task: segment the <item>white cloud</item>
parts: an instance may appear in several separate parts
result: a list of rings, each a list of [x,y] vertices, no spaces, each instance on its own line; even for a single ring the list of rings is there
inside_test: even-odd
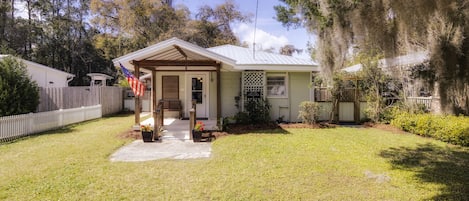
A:
[[[256,41],[255,39],[257,49],[267,49],[274,48],[276,52],[277,50],[278,52],[279,48],[290,43],[287,37],[282,35],[280,36],[276,36],[258,28],[256,30]],[[239,38],[241,42],[245,42],[250,45],[249,46],[251,49],[252,47],[254,35],[254,27],[244,23],[240,23],[240,24],[235,25],[233,31]]]

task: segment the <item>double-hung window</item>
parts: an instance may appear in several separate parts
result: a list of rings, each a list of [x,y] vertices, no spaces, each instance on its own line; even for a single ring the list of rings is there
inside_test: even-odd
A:
[[[284,98],[288,96],[287,85],[287,74],[285,73],[281,73],[269,74],[268,72],[267,77],[267,97],[274,98]]]

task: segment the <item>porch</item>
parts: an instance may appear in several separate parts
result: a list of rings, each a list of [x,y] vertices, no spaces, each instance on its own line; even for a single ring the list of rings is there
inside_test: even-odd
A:
[[[192,141],[190,137],[191,132],[190,131],[190,121],[188,120],[183,120],[176,118],[164,118],[163,125],[163,131],[161,132],[160,133],[162,141],[174,140],[183,141]],[[197,120],[197,122],[201,122],[205,125],[205,129],[208,130],[216,130],[217,126],[217,121],[215,120]],[[146,125],[150,124],[152,126],[154,125],[154,121],[153,117],[152,117],[141,122],[141,125]]]

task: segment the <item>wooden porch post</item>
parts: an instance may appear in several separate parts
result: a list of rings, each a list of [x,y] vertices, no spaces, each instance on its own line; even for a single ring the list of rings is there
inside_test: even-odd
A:
[[[359,78],[355,77],[355,88],[354,105],[354,119],[356,124],[360,123],[360,97],[358,85],[358,79]]]
[[[220,71],[221,65],[220,63],[217,63],[216,68],[216,72],[217,96],[217,125],[220,129],[221,125],[220,125],[221,123],[221,84],[220,79],[221,81],[221,75]]]
[[[154,121],[153,122],[154,128],[154,132],[157,137],[159,133],[159,126],[157,120],[157,110],[158,108],[157,103],[156,88],[157,84],[156,83],[156,71],[154,70],[152,70],[152,88],[151,92],[152,96],[152,116]]]
[[[135,125],[139,125],[140,123],[140,97],[135,95],[134,97],[135,101]],[[139,80],[140,75],[139,64],[140,63],[134,63],[135,75],[136,79]]]

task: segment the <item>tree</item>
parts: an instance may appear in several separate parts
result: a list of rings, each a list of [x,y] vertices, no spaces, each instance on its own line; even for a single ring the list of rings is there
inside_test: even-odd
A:
[[[0,76],[0,116],[5,116],[28,113],[35,111],[39,103],[39,90],[37,84],[28,77],[28,74],[24,65],[11,57],[4,57],[0,62],[0,74],[3,76]]]
[[[218,5],[213,8],[207,5],[201,7],[196,15],[196,19],[190,22],[189,31],[187,38],[188,41],[193,42],[202,47],[210,47],[227,44],[232,44],[239,45],[240,43],[238,39],[234,34],[231,28],[231,24],[241,22],[250,22],[250,15],[241,13],[238,6],[231,0],[227,0],[225,3]]]
[[[285,55],[292,56],[294,52],[298,53],[300,53],[303,51],[300,49],[298,49],[293,46],[295,45],[290,45],[288,44],[280,48],[279,53],[283,55]]]
[[[441,105],[445,113],[469,114],[469,96],[467,92],[469,88],[469,22],[469,2],[460,0],[369,0],[365,1],[347,0],[339,1],[317,0],[281,0],[284,4],[275,7],[277,14],[277,19],[287,27],[304,26],[318,35],[318,59],[323,72],[327,77],[343,68],[353,55],[371,49],[377,49],[376,55],[368,55],[372,57],[379,55],[387,58],[424,50],[429,52],[430,66],[433,80],[427,77],[427,81],[438,91],[434,95],[441,98]]]

